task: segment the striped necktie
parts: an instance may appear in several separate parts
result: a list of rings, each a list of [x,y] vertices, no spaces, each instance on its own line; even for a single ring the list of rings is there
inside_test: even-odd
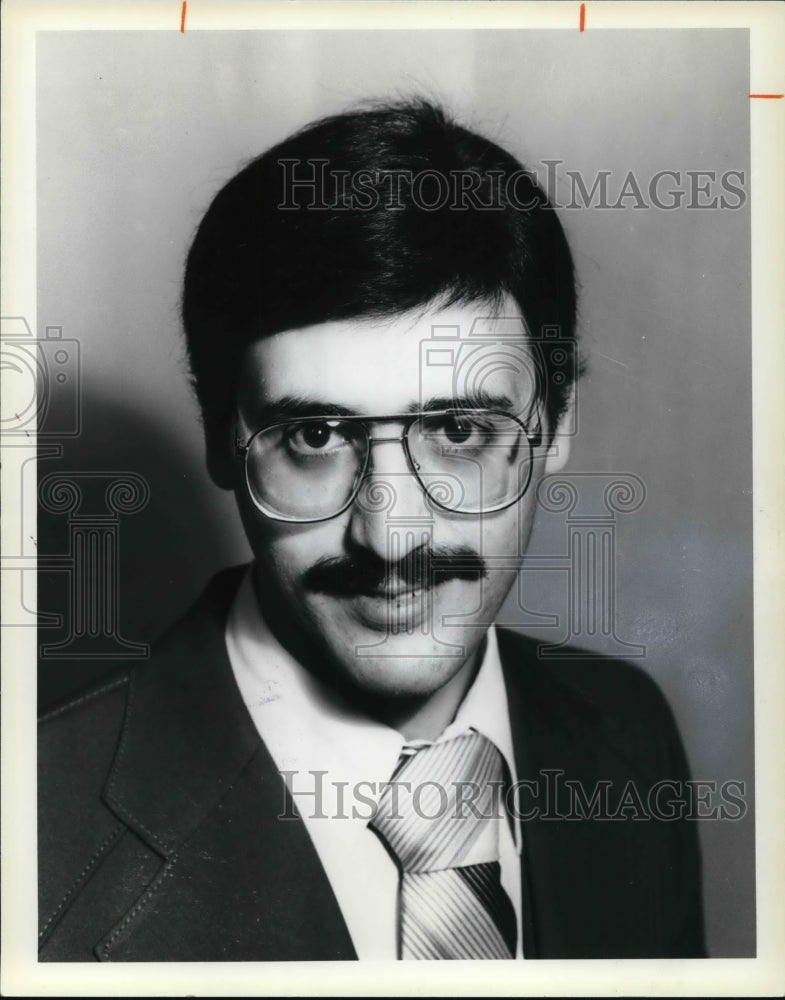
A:
[[[399,955],[405,959],[507,959],[515,957],[516,921],[513,907],[501,884],[498,854],[498,792],[502,782],[502,759],[496,747],[481,734],[474,732],[439,743],[427,745],[412,755],[402,757],[397,770],[381,796],[375,817],[370,823],[396,859],[401,871]]]

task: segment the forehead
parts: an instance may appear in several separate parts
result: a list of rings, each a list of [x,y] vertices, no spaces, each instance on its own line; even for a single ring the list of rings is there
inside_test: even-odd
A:
[[[510,299],[499,311],[481,303],[413,311],[390,318],[364,318],[330,322],[282,332],[252,343],[244,356],[240,378],[241,406],[263,405],[288,396],[340,405],[358,413],[400,413],[436,398],[479,401],[488,397],[506,397],[522,410],[533,398],[535,382],[534,364],[519,311]]]

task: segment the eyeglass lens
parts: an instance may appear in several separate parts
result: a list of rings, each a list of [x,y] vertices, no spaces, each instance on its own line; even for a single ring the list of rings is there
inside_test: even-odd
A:
[[[405,443],[413,470],[430,498],[440,507],[463,513],[481,513],[504,507],[524,492],[530,475],[530,445],[521,425],[512,417],[494,412],[419,415],[406,429]],[[246,474],[251,495],[260,508],[275,517],[296,521],[321,520],[335,515],[345,507],[357,490],[367,465],[371,439],[366,424],[334,418],[284,423],[259,432],[251,441],[246,459]]]

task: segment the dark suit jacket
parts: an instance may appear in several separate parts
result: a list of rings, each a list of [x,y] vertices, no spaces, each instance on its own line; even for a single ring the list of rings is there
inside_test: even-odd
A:
[[[45,716],[41,723],[39,758],[39,908],[42,961],[190,961],[352,959],[356,957],[342,914],[301,819],[278,820],[284,807],[286,788],[241,699],[225,650],[224,625],[240,576],[236,569],[217,576],[191,611],[158,645],[151,658]],[[698,846],[694,822],[635,819],[552,819],[542,816],[521,822],[523,845],[524,950],[528,958],[643,957],[694,957],[704,955]],[[617,798],[630,780],[643,791],[662,778],[683,780],[688,772],[672,716],[656,686],[640,671],[625,663],[592,659],[538,660],[534,641],[500,629],[499,642],[507,688],[519,779],[543,780],[542,772],[559,770],[591,792],[598,781],[610,781]]]

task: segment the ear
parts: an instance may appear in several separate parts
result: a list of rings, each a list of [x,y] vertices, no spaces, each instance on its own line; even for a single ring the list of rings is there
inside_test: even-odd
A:
[[[234,490],[236,482],[238,465],[239,460],[236,455],[235,444],[235,430],[233,421],[228,420],[206,422],[205,427],[206,460],[208,472],[212,480],[219,488],[227,490]]]
[[[573,425],[574,393],[570,392],[568,404],[558,422],[548,445],[545,464],[545,476],[560,472],[566,465],[569,459]]]

